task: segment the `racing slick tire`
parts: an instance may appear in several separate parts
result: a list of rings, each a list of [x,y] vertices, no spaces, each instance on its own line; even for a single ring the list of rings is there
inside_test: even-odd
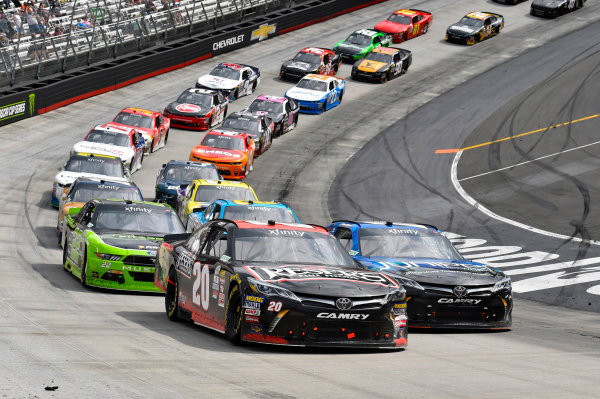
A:
[[[423,26],[422,33],[422,34],[426,34],[428,30],[428,26],[429,28],[428,24],[426,24]]]
[[[389,72],[388,72],[383,75],[382,76],[380,80],[381,81],[379,82],[383,84],[389,81],[390,79]]]
[[[87,267],[87,247],[85,247],[84,250],[84,260],[83,265],[81,271],[80,281],[83,286],[86,287],[87,285],[86,279]]]
[[[251,93],[254,93],[256,91],[257,83],[255,80],[252,86],[252,90]]]
[[[408,40],[408,31],[405,31],[402,37],[402,41],[404,42]]]
[[[69,269],[67,267],[67,247],[68,247],[65,242],[65,245],[63,249],[63,268],[65,271],[70,273]],[[60,241],[60,237],[59,240]],[[60,246],[60,242],[59,243]]]
[[[327,110],[327,99],[325,99],[323,104],[323,108],[322,112],[328,111]]]
[[[225,321],[225,336],[232,342],[237,343],[241,343],[241,333],[242,311],[242,300],[238,284],[232,286],[232,288],[229,294],[228,300],[225,313],[226,320]]]
[[[165,293],[165,310],[168,318],[172,321],[180,321],[181,319],[178,315],[179,311],[178,300],[179,289],[178,284],[178,279],[176,270],[172,267],[171,267],[168,275]]]
[[[233,95],[234,100],[237,100],[239,97],[239,89],[240,88],[236,89]]]
[[[169,130],[167,130],[165,134],[164,141],[164,145],[166,146],[168,140]]]
[[[156,150],[156,144],[155,140],[157,139],[153,138],[153,140],[152,140],[149,153],[154,153]]]
[[[344,97],[344,92],[341,92],[339,96],[338,103],[338,105],[342,103],[343,95]]]

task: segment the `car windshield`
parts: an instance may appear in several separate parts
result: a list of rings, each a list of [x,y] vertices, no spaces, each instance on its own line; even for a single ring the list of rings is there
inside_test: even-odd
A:
[[[294,58],[295,61],[303,62],[311,64],[320,64],[321,62],[321,56],[317,54],[310,53],[304,52],[299,52]]]
[[[100,199],[115,199],[126,200],[143,201],[140,191],[135,187],[112,185],[108,182],[107,183],[97,184],[98,185],[87,184],[78,186],[70,195],[72,202],[87,202],[90,200],[95,198]]]
[[[216,67],[210,72],[210,75],[234,80],[240,80],[240,70],[220,65]]]
[[[124,147],[131,147],[131,140],[128,134],[93,129],[86,137],[85,141],[112,145]]]
[[[398,227],[399,228],[367,228],[359,230],[358,234],[361,253],[362,256],[379,256],[397,258],[425,258],[448,259],[462,259],[462,257],[448,240],[441,234],[436,232]]]
[[[313,264],[330,265],[354,268],[354,263],[341,245],[331,235],[314,232],[273,228],[273,229],[238,229],[235,236],[235,259],[242,262],[253,262],[287,264]]]
[[[354,33],[353,33],[346,39],[346,43],[358,46],[363,46],[363,47],[367,46],[371,44],[371,37],[365,35]]]
[[[391,55],[377,52],[369,52],[365,58],[366,60],[377,61],[375,62],[391,63],[392,61],[392,57]]]
[[[194,197],[194,201],[199,202],[212,202],[218,199],[256,201],[257,199],[252,190],[247,187],[239,187],[223,185],[199,185]]]
[[[126,112],[121,112],[115,117],[114,122],[120,123],[129,126],[144,128],[148,129],[153,128],[153,124],[154,119],[150,116],[137,114]]]
[[[327,82],[319,80],[303,78],[298,83],[296,87],[299,88],[310,90],[321,91],[326,92],[327,90]]]
[[[222,128],[232,130],[244,132],[252,132],[257,133],[261,131],[260,121],[256,119],[244,118],[236,117],[232,115],[225,120],[222,125]]]
[[[66,171],[78,173],[87,173],[124,178],[124,171],[120,160],[107,158],[97,157],[84,158],[78,157],[69,159],[64,169]]]
[[[185,229],[176,214],[170,208],[162,207],[149,207],[142,204],[134,204],[130,206],[122,207],[109,206],[98,209],[95,213],[93,223],[97,231],[118,231],[144,233],[159,234],[178,234],[185,233]]]
[[[411,17],[404,15],[396,14],[392,14],[388,19],[389,21],[400,24],[406,25],[410,25],[411,23]]]
[[[270,114],[278,114],[283,113],[283,103],[280,102],[270,101],[259,99],[255,99],[249,107],[249,110],[254,112],[257,111],[261,111],[266,112]]]
[[[222,135],[208,134],[202,141],[200,145],[215,148],[226,149],[242,151],[244,150],[244,145],[243,138],[241,137],[226,136]]]
[[[483,26],[483,21],[479,19],[464,16],[459,22],[458,25],[464,25],[474,27],[479,27]]]
[[[279,207],[251,205],[244,206],[226,206],[223,218],[231,220],[247,220],[265,222],[272,220],[279,223],[298,223],[291,210],[286,208]]]
[[[208,108],[212,106],[213,95],[209,93],[195,93],[186,91],[181,94],[177,100],[177,102],[182,103],[198,105],[198,106]]]
[[[162,178],[165,179],[179,181],[184,183],[199,179],[216,180],[220,180],[220,175],[212,163],[210,166],[180,165],[171,165],[166,167],[162,174]]]

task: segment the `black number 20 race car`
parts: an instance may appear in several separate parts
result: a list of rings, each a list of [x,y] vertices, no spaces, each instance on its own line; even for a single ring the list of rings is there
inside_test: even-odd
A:
[[[233,221],[218,219],[204,225],[191,234],[167,236],[157,255],[157,266],[155,270],[155,285],[165,292],[165,307],[169,319],[186,319],[223,333],[232,341],[246,341],[285,345],[314,346],[341,346],[397,349],[405,347],[407,343],[405,290],[394,280],[380,272],[360,270],[338,242],[323,228],[310,225]]]

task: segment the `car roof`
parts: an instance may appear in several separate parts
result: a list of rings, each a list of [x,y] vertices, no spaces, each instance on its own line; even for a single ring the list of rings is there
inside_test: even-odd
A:
[[[310,53],[314,54],[321,55],[332,53],[332,51],[328,49],[315,47],[306,47],[299,51],[302,52]]]
[[[423,230],[439,232],[441,231],[438,228],[434,226],[426,224],[421,224],[403,223],[395,222],[373,221],[355,221],[341,220],[339,221],[334,221],[333,224],[346,227],[363,229],[364,228],[398,228],[419,230]]]
[[[224,129],[214,129],[206,133],[205,137],[212,134],[215,135],[227,136],[243,138],[248,136],[245,133],[226,130]]]
[[[78,158],[90,159],[91,158],[101,158],[111,160],[115,160],[121,162],[121,160],[118,156],[99,154],[82,152],[78,152],[72,155],[71,155],[69,159]]]
[[[286,97],[277,96],[267,95],[260,95],[254,100],[262,100],[275,102],[279,102],[281,103],[286,101]]]
[[[401,50],[396,48],[390,47],[376,47],[372,52],[376,53],[380,53],[392,55],[399,52]]]
[[[359,29],[352,33],[364,35],[372,37],[376,36],[379,32],[369,29]]]
[[[189,88],[183,91],[185,92],[189,92],[197,94],[206,94],[213,95],[218,93],[218,91],[216,90],[205,89],[197,88]]]
[[[484,12],[471,12],[467,14],[464,16],[477,19],[481,19],[481,20],[491,16],[491,14]]]
[[[217,66],[223,66],[229,68],[238,70],[243,68],[243,66],[238,64],[232,63],[221,63]]]
[[[419,15],[420,14],[418,11],[409,9],[401,9],[394,12],[394,14],[397,14],[411,16]]]
[[[242,111],[237,111],[232,113],[228,115],[228,118],[231,117],[251,119],[263,119],[264,115],[255,114],[249,111],[245,110],[240,110]]]
[[[218,199],[213,202],[217,202],[224,206],[247,206],[270,207],[274,207],[290,209],[288,206],[282,203],[270,201],[248,200],[236,200]]]
[[[217,168],[214,164],[207,162],[190,161],[176,160],[171,160],[162,166],[166,167],[167,166],[179,165],[183,166],[186,165],[200,167],[208,167],[212,168],[213,167]]]
[[[192,181],[191,185],[204,186],[215,186],[219,185],[231,187],[236,187],[251,188],[251,186],[244,182],[235,181],[227,180],[218,180],[200,179]]]
[[[125,187],[129,187],[138,188],[138,186],[133,182],[114,181],[109,179],[94,178],[86,177],[79,177],[74,181],[73,186],[78,185],[76,186],[85,185],[97,185],[101,184],[106,185],[111,185]]]
[[[105,131],[113,133],[117,133],[131,135],[137,131],[133,128],[121,124],[110,122],[102,125],[98,125],[93,128],[93,130],[98,130]]]
[[[160,113],[160,112],[143,109],[132,107],[127,107],[129,108],[125,108],[119,112],[133,113],[136,114],[142,114],[148,116],[155,116]]]
[[[337,78],[332,76],[316,74],[308,74],[301,79],[303,79],[318,80],[328,82],[334,80],[342,80],[344,79]]]
[[[233,222],[241,229],[260,229],[298,231],[317,232],[315,233],[329,234],[327,230],[322,226],[302,224],[296,223],[277,223],[272,221],[268,222],[246,221],[237,220]]]
[[[158,208],[162,210],[171,210],[171,208],[168,204],[144,201],[127,200],[117,199],[95,199],[91,200],[99,204],[109,207],[114,208],[124,208],[128,206],[142,206],[146,208]]]

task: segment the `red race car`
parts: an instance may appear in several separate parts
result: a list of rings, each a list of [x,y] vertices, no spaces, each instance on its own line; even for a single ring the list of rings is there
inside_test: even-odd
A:
[[[126,108],[119,112],[113,121],[116,124],[122,125],[133,128],[141,133],[144,138],[145,144],[144,153],[153,152],[166,145],[170,126],[170,119],[159,112],[135,108]]]
[[[284,62],[281,67],[280,74],[280,79],[298,80],[309,74],[321,74],[333,76],[338,70],[341,63],[341,57],[329,49],[313,47],[308,47],[299,51],[293,59]]]
[[[402,9],[396,11],[389,16],[387,20],[382,21],[377,24],[374,29],[377,31],[391,34],[394,43],[399,43],[413,38],[420,35],[425,34],[428,30],[432,23],[432,14],[425,11],[413,9]]]

